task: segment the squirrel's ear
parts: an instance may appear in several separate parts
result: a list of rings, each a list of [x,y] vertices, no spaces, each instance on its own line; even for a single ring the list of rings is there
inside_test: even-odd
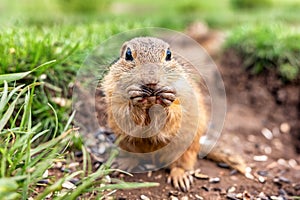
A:
[[[127,42],[125,42],[122,47],[121,49],[120,56],[120,57],[124,57],[123,56],[127,48]]]

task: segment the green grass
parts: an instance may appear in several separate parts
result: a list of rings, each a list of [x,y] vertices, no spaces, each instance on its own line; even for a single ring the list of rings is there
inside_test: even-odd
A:
[[[110,36],[129,29],[143,27],[143,23],[113,21],[109,23],[105,22],[99,23],[91,22],[74,24],[74,22],[54,25],[42,26],[35,24],[29,25],[25,22],[8,26],[0,32],[0,51],[2,55],[0,59],[0,168],[0,196],[9,199],[26,199],[32,195],[37,199],[41,199],[52,193],[52,199],[74,199],[81,195],[89,198],[93,191],[97,191],[98,197],[102,196],[104,191],[108,190],[144,187],[158,185],[154,183],[126,183],[119,180],[114,180],[114,184],[105,183],[104,176],[112,172],[108,163],[95,172],[91,171],[90,158],[83,145],[77,131],[70,127],[72,120],[71,104],[61,106],[52,98],[56,97],[65,98],[70,102],[71,98],[68,85],[72,85],[76,77],[76,73],[85,59],[93,49]],[[64,178],[51,177],[49,182],[39,194],[35,192],[45,171],[52,167],[54,161],[59,160],[71,161],[74,147],[84,152],[84,163],[81,170],[76,173],[64,174]],[[75,176],[82,178],[75,189],[65,189],[61,185]]]
[[[71,115],[67,123],[65,123],[64,132],[59,134],[52,133],[52,138],[46,142],[36,142],[47,134],[49,130],[38,131],[43,122],[33,123],[33,106],[37,89],[41,86],[41,82],[34,82],[28,85],[22,84],[18,86],[9,87],[7,80],[12,82],[28,76],[33,71],[14,74],[10,74],[0,75],[0,85],[1,87],[0,100],[0,195],[2,199],[28,199],[30,196],[37,200],[42,199],[51,194],[51,199],[75,199],[81,195],[88,197],[96,190],[100,199],[104,191],[118,189],[124,189],[144,187],[157,186],[157,183],[128,183],[118,180],[114,180],[114,184],[105,182],[105,176],[115,171],[109,168],[116,153],[112,153],[111,158],[95,172],[91,172],[91,164],[89,156],[82,142],[77,143],[77,147],[83,151],[83,169],[72,173],[64,174],[63,178],[50,177],[49,184],[44,185],[39,193],[36,189],[46,170],[50,169],[55,161],[60,160],[64,160],[71,154],[70,149],[78,139],[78,133],[76,128],[69,128],[74,115]],[[81,175],[81,180],[77,183],[76,188],[69,189],[63,188],[63,184],[71,179]],[[53,110],[56,121],[55,130],[58,130],[58,123],[62,123]],[[52,108],[50,104],[47,105]]]
[[[282,24],[275,24],[267,25],[262,24],[258,25],[251,25],[240,27],[232,31],[225,44],[225,48],[234,50],[243,60],[243,68],[250,69],[253,74],[257,74],[267,69],[273,69],[286,81],[292,81],[296,79],[300,76],[300,62],[299,58],[300,50],[300,29],[292,28]]]
[[[1,55],[0,62],[0,74],[3,74],[15,72],[28,71],[45,62],[55,60],[52,65],[34,72],[21,81],[28,84],[36,80],[42,82],[42,86],[38,87],[36,90],[33,106],[33,124],[39,122],[43,122],[39,128],[42,130],[49,129],[51,133],[55,126],[55,118],[53,114],[53,109],[46,104],[51,103],[58,117],[62,122],[58,124],[58,128],[61,132],[69,117],[71,110],[71,104],[62,107],[53,100],[54,97],[65,98],[70,98],[70,88],[76,76],[76,73],[85,59],[93,49],[110,36],[120,32],[135,28],[142,27],[143,23],[124,23],[119,26],[117,22],[113,22],[97,24],[96,23],[76,25],[72,24],[61,26],[50,26],[46,27],[30,26],[10,27],[0,33],[0,51]]]

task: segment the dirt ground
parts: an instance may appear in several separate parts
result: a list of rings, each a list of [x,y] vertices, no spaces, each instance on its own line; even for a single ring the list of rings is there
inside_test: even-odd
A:
[[[267,199],[300,199],[300,155],[296,153],[296,147],[299,147],[299,135],[300,99],[299,80],[293,83],[285,84],[280,81],[275,72],[269,71],[257,76],[253,76],[241,68],[242,58],[239,58],[233,51],[227,51],[222,53],[215,57],[225,85],[227,98],[227,114],[222,134],[219,142],[225,144],[233,151],[242,156],[251,168],[256,180],[249,179],[235,170],[231,169],[226,165],[205,159],[199,159],[195,169],[201,170],[201,173],[207,175],[209,179],[200,179],[194,178],[194,183],[190,191],[186,193],[180,191],[176,191],[172,186],[166,183],[168,173],[164,169],[154,172],[135,174],[132,177],[122,174],[117,177],[129,182],[157,182],[161,185],[158,187],[130,190],[119,190],[111,195],[117,199],[183,199]],[[104,110],[100,106],[97,110]]]

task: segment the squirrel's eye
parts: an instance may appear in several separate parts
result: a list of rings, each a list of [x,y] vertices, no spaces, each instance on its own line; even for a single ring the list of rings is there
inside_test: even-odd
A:
[[[171,51],[168,49],[166,52],[166,58],[165,59],[166,61],[170,61],[171,59]]]
[[[133,61],[133,58],[132,53],[130,48],[127,48],[125,56],[125,60],[129,61]]]

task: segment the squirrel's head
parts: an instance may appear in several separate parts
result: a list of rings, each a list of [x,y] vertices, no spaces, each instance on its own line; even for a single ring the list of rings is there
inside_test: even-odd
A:
[[[110,71],[112,71],[115,76],[115,80],[119,80],[126,84],[126,82],[133,84],[148,85],[159,85],[164,86],[171,82],[175,74],[180,71],[182,76],[182,73],[180,67],[176,60],[175,60],[171,49],[169,44],[160,39],[152,37],[138,37],[126,42],[122,46],[120,53],[120,57],[111,67]]]
[[[177,96],[176,94],[178,89],[183,86],[184,76],[184,71],[181,65],[176,60],[174,57],[169,44],[160,39],[151,37],[138,37],[124,43],[121,49],[121,53],[120,58],[110,67],[110,83],[117,86],[118,94],[124,94],[126,99],[137,100],[133,103],[141,103],[145,106],[146,105],[158,104],[169,105],[174,101]]]

